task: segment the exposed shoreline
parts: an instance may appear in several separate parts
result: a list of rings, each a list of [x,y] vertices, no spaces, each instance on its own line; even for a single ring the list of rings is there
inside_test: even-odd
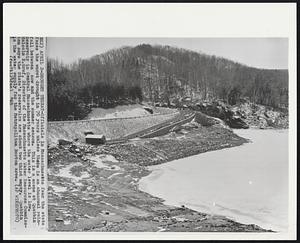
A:
[[[282,206],[286,197],[285,192],[276,184],[277,178],[284,178],[285,167],[280,165],[279,161],[285,161],[286,157],[282,158],[281,155],[285,153],[280,149],[285,146],[280,146],[276,143],[266,148],[264,143],[268,144],[278,137],[281,141],[285,141],[282,136],[289,131],[286,129],[267,129],[263,130],[259,129],[243,130],[238,129],[233,131],[240,136],[248,139],[252,142],[223,151],[219,150],[210,151],[206,153],[171,161],[168,165],[164,164],[156,165],[150,167],[151,173],[140,180],[140,189],[150,194],[164,199],[166,204],[176,206],[184,205],[192,209],[200,212],[218,214],[225,216],[245,224],[254,223],[266,229],[271,229],[274,231],[286,231],[286,225],[284,219],[285,215]],[[280,173],[274,171],[274,167],[271,173],[268,169],[272,164],[276,168],[280,166]],[[262,170],[264,176],[269,179],[266,180],[259,175]],[[270,203],[268,198],[272,198],[278,203]],[[271,150],[278,148],[280,152],[274,151]],[[251,205],[251,210],[247,205]],[[265,211],[261,213],[263,207]],[[277,197],[278,193],[282,196]],[[254,155],[257,150],[258,154]],[[272,186],[268,187],[271,182]],[[217,195],[213,192],[218,192]]]
[[[152,172],[146,166],[159,164],[209,151],[236,146],[246,143],[247,140],[238,136],[231,131],[219,125],[207,127],[191,123],[184,126],[178,131],[165,136],[151,139],[138,139],[129,141],[125,143],[100,146],[92,146],[84,144],[77,144],[56,147],[49,150],[49,183],[50,187],[49,194],[49,231],[127,231],[131,232],[138,231],[147,232],[164,231],[175,232],[179,231],[184,232],[271,232],[253,224],[247,225],[239,223],[222,216],[215,216],[195,211],[185,207],[176,207],[165,205],[162,199],[157,198],[138,189],[138,181]],[[67,178],[61,174],[62,169],[67,167],[71,169]],[[97,160],[102,165],[97,168]],[[111,156],[105,161],[104,156]]]

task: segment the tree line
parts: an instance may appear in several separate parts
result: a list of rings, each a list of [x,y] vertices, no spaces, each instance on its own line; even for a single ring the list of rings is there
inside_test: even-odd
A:
[[[69,67],[58,61],[49,59],[47,63],[48,94],[48,120],[83,119],[90,112],[92,107],[97,107],[110,108],[125,102],[141,102],[143,98],[142,91],[140,87],[136,85],[130,86],[125,86],[119,83],[101,82],[90,82],[84,83],[76,82],[77,80],[72,77],[73,74]]]
[[[142,44],[135,47],[125,47],[114,49],[100,55],[94,56],[88,59],[81,59],[71,64],[66,65],[56,60],[48,59],[48,95],[49,119],[56,119],[74,114],[80,118],[85,116],[88,104],[94,103],[102,107],[108,107],[118,103],[123,99],[141,101],[142,99],[155,102],[169,102],[185,97],[191,97],[192,99],[207,100],[221,99],[231,104],[235,104],[242,97],[247,97],[255,103],[277,107],[288,106],[288,70],[269,70],[250,67],[219,57],[208,55],[174,47]]]

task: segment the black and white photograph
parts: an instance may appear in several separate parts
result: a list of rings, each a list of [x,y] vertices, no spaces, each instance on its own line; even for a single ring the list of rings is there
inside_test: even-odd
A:
[[[287,230],[288,224],[288,58],[288,40],[284,38],[47,38],[48,132],[48,214],[49,231],[152,232],[277,232]]]
[[[3,7],[3,115],[3,227],[4,239],[13,240],[215,240],[296,240],[297,215],[297,78],[296,4],[290,3],[104,3],[5,3]]]

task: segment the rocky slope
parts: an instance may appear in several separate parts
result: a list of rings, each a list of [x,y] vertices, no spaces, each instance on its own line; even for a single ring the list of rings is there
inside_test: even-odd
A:
[[[220,101],[213,102],[205,102],[197,103],[196,105],[192,104],[188,106],[191,109],[200,111],[210,116],[218,118],[224,121],[229,127],[234,128],[242,128],[246,129],[250,127],[264,129],[269,128],[284,129],[288,129],[288,111],[283,109],[280,110],[265,106],[249,102],[250,101],[241,102],[237,105],[231,106]]]
[[[230,109],[239,116],[251,127],[262,128],[260,129],[271,128],[286,129],[289,127],[288,112],[287,110],[277,110],[271,107],[269,107],[248,102],[246,102],[236,106],[234,106]]]
[[[98,146],[76,143],[54,147],[48,150],[49,212],[49,231],[80,231],[129,232],[154,232],[158,231],[175,232],[267,232],[256,225],[251,224],[247,225],[239,223],[222,216],[206,214],[188,209],[184,206],[176,207],[164,205],[163,200],[152,196],[138,189],[138,182],[140,178],[149,174],[148,165],[163,163],[176,159],[212,150],[239,145],[248,142],[217,123],[203,126],[194,121],[179,127],[173,132],[162,137],[149,139],[139,139],[117,144]]]

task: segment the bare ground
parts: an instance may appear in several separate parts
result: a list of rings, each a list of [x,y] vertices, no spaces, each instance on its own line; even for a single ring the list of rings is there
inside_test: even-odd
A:
[[[241,145],[248,141],[238,136],[231,131],[220,126],[205,127],[193,122],[180,127],[177,131],[162,137],[147,139],[138,139],[118,144],[95,146],[77,143],[70,145],[53,147],[49,149],[48,163],[49,199],[49,231],[74,231],[145,232],[167,231],[202,232],[262,232],[266,231],[258,226],[241,224],[222,216],[213,216],[182,207],[181,208],[164,205],[162,199],[154,197],[138,189],[138,182],[140,178],[149,174],[146,166],[162,163],[212,150]]]

